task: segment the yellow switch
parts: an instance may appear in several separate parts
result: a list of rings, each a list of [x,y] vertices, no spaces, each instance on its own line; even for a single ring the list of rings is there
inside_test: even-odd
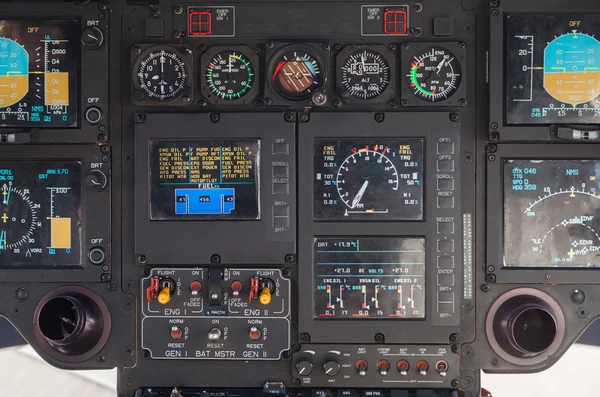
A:
[[[259,296],[259,300],[261,304],[266,305],[270,304],[271,300],[271,293],[269,289],[270,288],[266,288],[262,290]]]
[[[170,300],[171,296],[170,289],[167,287],[166,287],[162,289],[158,295],[157,299],[160,304],[167,304]],[[270,301],[270,296],[269,299]]]

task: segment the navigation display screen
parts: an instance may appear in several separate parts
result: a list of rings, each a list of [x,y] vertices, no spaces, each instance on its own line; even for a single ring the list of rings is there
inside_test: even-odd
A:
[[[259,174],[260,160],[260,139],[231,139],[213,140],[203,139],[201,140],[151,140],[150,145],[150,200],[151,220],[260,220]]]

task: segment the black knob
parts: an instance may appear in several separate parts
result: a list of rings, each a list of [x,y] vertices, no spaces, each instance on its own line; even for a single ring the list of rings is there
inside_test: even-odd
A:
[[[81,41],[84,46],[89,49],[97,49],[101,47],[104,43],[104,34],[99,28],[95,27],[86,27],[82,32]]]
[[[323,369],[326,375],[332,377],[336,376],[339,373],[340,369],[340,365],[338,362],[331,360],[333,361],[328,361],[323,365]]]
[[[307,376],[311,374],[313,369],[313,366],[311,362],[307,360],[299,361],[296,365],[296,369],[299,375],[303,376]]]
[[[99,247],[95,247],[90,250],[88,255],[89,257],[90,262],[95,265],[99,265],[103,263],[105,260],[105,254],[103,249]]]
[[[92,170],[86,178],[86,187],[91,190],[101,191],[104,190],[107,184],[107,177],[105,173],[99,170]]]
[[[101,109],[96,107],[90,107],[86,110],[85,114],[85,118],[88,123],[92,124],[96,124],[102,120],[103,114]]]

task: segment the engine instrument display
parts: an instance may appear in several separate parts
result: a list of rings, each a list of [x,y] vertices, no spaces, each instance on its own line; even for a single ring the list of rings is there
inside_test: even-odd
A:
[[[78,123],[78,83],[80,48],[80,32],[79,23],[75,20],[0,20],[0,126],[7,127],[15,126],[24,127],[60,127],[65,128],[76,127]]]
[[[81,232],[81,163],[77,161],[24,161],[5,160],[0,162],[0,267],[40,268],[57,267],[71,267],[82,266]]]
[[[425,238],[371,237],[320,237],[314,239],[314,300],[315,318],[323,319],[366,318],[371,319],[424,318],[425,314]]]
[[[600,42],[597,38],[600,34],[600,15],[562,15],[507,15],[506,20],[505,47],[506,67],[505,71],[506,87],[506,124],[583,124],[600,122]]]
[[[423,139],[397,139],[383,138],[381,139],[317,139],[314,143],[314,184],[315,188],[314,205],[314,218],[320,220],[423,220]]]
[[[506,160],[504,167],[504,267],[599,267],[600,249],[600,161],[594,160]]]
[[[461,70],[460,63],[452,53],[446,49],[441,47],[430,47],[415,55],[410,70],[408,77],[409,83],[414,95],[419,99],[430,102],[439,102],[450,98],[459,88],[461,81]]]
[[[154,140],[150,141],[151,220],[255,220],[260,218],[259,176],[260,158],[260,139],[203,139],[201,140]]]

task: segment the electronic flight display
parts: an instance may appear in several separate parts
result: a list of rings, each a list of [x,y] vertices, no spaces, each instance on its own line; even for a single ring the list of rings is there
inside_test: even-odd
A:
[[[397,139],[383,138],[381,139],[344,139],[340,140],[316,139],[314,145],[315,190],[314,197],[314,218],[320,220],[423,220],[423,139]]]
[[[506,66],[505,70],[506,88],[506,124],[595,124],[600,122],[600,38],[600,15],[508,15],[506,19],[505,42]]]
[[[79,22],[73,20],[49,20],[45,21],[23,20],[0,20],[0,126],[9,127],[76,127],[78,122],[78,81],[80,42]]]
[[[17,161],[0,161],[0,267],[38,268],[82,266],[81,232],[81,161]]]
[[[260,154],[260,139],[222,139],[212,140],[154,140],[150,142],[151,192],[151,220],[260,220],[259,176]]]
[[[391,319],[398,318],[423,318],[425,314],[425,238],[372,237],[320,237],[314,239],[314,285],[315,319],[347,318]]]
[[[598,260],[600,253],[600,160],[507,160],[504,167],[504,265],[526,267],[600,267]]]

